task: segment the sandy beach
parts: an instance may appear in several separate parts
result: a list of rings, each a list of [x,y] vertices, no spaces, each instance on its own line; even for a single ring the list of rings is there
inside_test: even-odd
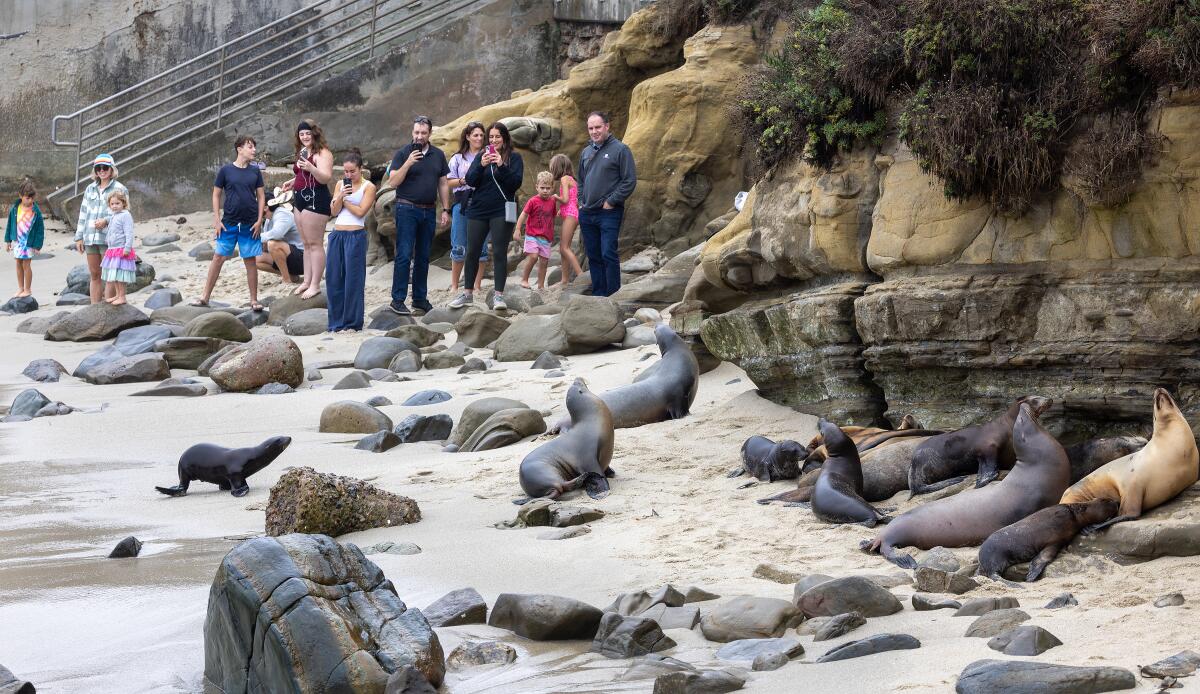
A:
[[[751,595],[791,599],[793,586],[751,576],[765,562],[802,574],[906,574],[878,557],[857,550],[868,529],[819,523],[806,508],[756,505],[755,500],[794,487],[793,480],[738,488],[747,478],[727,478],[750,434],[809,440],[817,419],[768,402],[739,368],[727,363],[702,376],[690,417],[616,432],[613,492],[600,502],[577,496],[571,502],[602,509],[607,515],[581,537],[558,541],[537,539],[543,528],[499,529],[492,526],[516,516],[517,464],[547,436],[482,453],[442,453],[436,443],[405,444],[380,455],[353,449],[358,436],[318,433],[319,412],[329,402],[383,395],[396,404],[423,388],[443,388],[453,399],[427,407],[382,406],[395,422],[412,413],[458,416],[473,399],[494,394],[515,398],[558,419],[570,379],[581,375],[596,392],[627,383],[659,356],[654,346],[569,357],[562,377],[548,377],[525,362],[496,363],[497,373],[458,375],[451,369],[413,373],[411,382],[372,383],[370,389],[334,393],[330,388],[348,369],[327,369],[321,381],[306,382],[293,394],[270,396],[228,393],[195,398],[128,397],[147,384],[95,386],[65,375],[59,383],[35,384],[20,373],[33,358],[56,358],[70,371],[99,344],[46,341],[14,330],[28,315],[0,316],[0,402],[31,386],[80,410],[69,415],[0,425],[0,599],[0,663],[46,692],[202,692],[203,628],[209,584],[222,556],[242,539],[262,534],[270,485],[290,467],[303,466],[363,479],[418,501],[423,518],[418,524],[353,533],[337,539],[364,547],[384,541],[417,543],[423,551],[415,555],[371,554],[408,605],[422,608],[451,590],[472,586],[491,604],[501,592],[549,593],[577,598],[602,608],[621,593],[671,584],[700,586],[723,596]],[[1170,558],[1125,567],[1105,558],[1065,558],[1080,568],[1019,589],[985,579],[966,597],[1009,596],[1064,644],[1036,658],[1039,662],[1136,668],[1197,645],[1196,561]],[[748,692],[948,692],[965,665],[983,658],[1008,658],[963,635],[971,620],[946,611],[914,612],[908,601],[915,589],[906,584],[892,589],[907,608],[836,639],[817,643],[801,635],[806,655],[778,671],[746,673]],[[512,645],[520,654],[513,665],[449,672],[442,692],[651,692],[654,680],[618,681],[631,662],[588,653],[586,642],[537,643],[485,624],[437,629],[447,654],[463,639],[496,639]],[[181,499],[158,495],[153,486],[174,484],[177,456],[196,442],[246,447],[283,433],[294,439],[280,459],[250,479],[250,494],[240,499],[202,483]],[[186,250],[209,236],[197,212],[182,226],[174,218],[138,222],[138,237],[167,229],[181,234],[180,252],[140,254],[188,300],[197,296],[208,264],[186,257]],[[35,261],[33,285],[43,316],[63,310],[52,305],[69,269],[82,259],[64,248],[71,235],[48,229],[45,250],[56,257]],[[922,648],[821,665],[810,663],[845,641],[892,632],[917,636]],[[297,337],[306,363],[353,358],[366,333]],[[667,630],[678,645],[666,654],[702,667],[727,667],[698,630]],[[238,306],[247,300],[241,263],[228,263],[213,298]],[[386,303],[391,266],[368,275],[367,311]],[[105,560],[114,543],[132,533],[146,544],[137,560]],[[448,273],[434,268],[429,279],[435,306],[448,300]],[[1053,611],[1041,606],[1063,592],[1073,592],[1080,606]],[[1154,608],[1153,599],[1178,590],[1190,601],[1180,607]],[[12,260],[0,262],[0,291],[14,292]],[[261,295],[281,294],[278,277],[262,274]],[[878,506],[904,511],[907,491]],[[1139,678],[1138,691],[1154,691],[1159,681]],[[264,325],[252,331],[258,336],[281,331]],[[964,561],[976,555],[969,549],[954,551]],[[139,308],[147,293],[130,295]]]

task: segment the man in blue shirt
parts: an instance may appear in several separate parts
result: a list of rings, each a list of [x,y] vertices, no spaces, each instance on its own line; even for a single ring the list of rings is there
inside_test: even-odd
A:
[[[433,122],[426,116],[414,118],[411,143],[397,150],[391,164],[387,184],[395,190],[396,249],[390,309],[401,316],[412,313],[405,304],[411,275],[413,308],[421,314],[433,309],[427,297],[429,256],[435,229],[435,208],[439,198],[442,204],[441,227],[450,224],[449,164],[443,152],[429,143]]]
[[[256,143],[249,135],[240,135],[235,142],[236,160],[221,167],[215,179],[212,197],[216,246],[214,256],[210,264],[203,295],[191,305],[207,306],[224,262],[233,255],[235,244],[245,265],[251,309],[259,312],[264,308],[257,300],[258,278],[256,260],[263,250],[259,236],[265,207],[265,192],[261,171],[250,163],[256,155]]]
[[[608,113],[597,111],[588,115],[587,126],[590,142],[583,150],[580,157],[578,185],[579,224],[589,264],[593,296],[608,296],[616,292],[621,285],[618,240],[626,201],[633,192],[637,182],[634,158],[628,147],[610,133],[610,118]]]

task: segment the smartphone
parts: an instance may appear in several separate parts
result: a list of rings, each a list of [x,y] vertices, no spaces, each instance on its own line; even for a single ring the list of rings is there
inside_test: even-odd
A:
[[[352,181],[349,176],[345,176],[342,181],[343,185],[346,189],[352,189]]]
[[[496,150],[495,146],[489,143],[487,147],[487,150],[488,154],[493,155],[497,154],[497,150]]]
[[[307,159],[309,155],[309,149],[303,146],[299,153],[298,158],[301,159]]]

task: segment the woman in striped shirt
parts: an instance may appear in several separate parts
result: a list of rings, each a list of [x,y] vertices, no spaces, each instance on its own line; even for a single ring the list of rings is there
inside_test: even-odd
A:
[[[105,239],[107,226],[112,215],[107,203],[108,196],[119,190],[128,200],[128,191],[124,185],[116,181],[117,171],[113,157],[108,154],[98,154],[93,163],[93,181],[86,189],[82,199],[75,236],[76,250],[86,257],[90,279],[89,290],[91,304],[99,303],[103,298],[103,283],[101,279],[101,262],[107,249]]]

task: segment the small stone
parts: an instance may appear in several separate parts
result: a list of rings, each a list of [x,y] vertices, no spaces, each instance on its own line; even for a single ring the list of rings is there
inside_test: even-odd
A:
[[[551,515],[549,524],[554,527],[563,528],[585,524],[602,519],[606,514],[599,509],[567,506],[557,506],[551,508]]]
[[[595,607],[571,598],[541,594],[527,595],[503,593],[497,599],[491,611],[488,622],[490,626],[509,630],[521,636],[537,641],[552,640],[591,639],[595,637],[603,614]]]
[[[720,670],[702,670],[700,671],[683,671],[662,674],[656,677],[652,694],[722,694],[743,689],[746,680],[732,673]]]
[[[550,370],[543,375],[548,378],[560,378],[566,376],[565,372],[558,370]]]
[[[832,662],[866,656],[889,651],[907,649],[918,649],[921,645],[920,641],[914,637],[904,634],[878,634],[856,641],[848,642],[835,647],[816,660],[817,663]]]
[[[591,528],[586,525],[580,525],[571,527],[551,530],[540,533],[535,537],[541,540],[560,540],[569,539],[582,536],[591,532]]]
[[[944,571],[930,567],[918,567],[915,573],[915,584],[918,591],[930,593],[944,593],[963,594],[979,586],[978,582],[971,578],[959,574]]]
[[[365,450],[376,453],[385,452],[401,444],[399,437],[389,430],[382,430],[375,433],[368,435],[363,438],[355,445],[355,449],[360,450]]]
[[[1060,640],[1042,627],[1031,625],[1022,625],[1002,633],[989,640],[988,647],[1012,656],[1035,656],[1062,644]]]
[[[306,380],[311,381],[317,381],[323,379],[323,375],[320,369],[316,368],[310,368],[306,371],[305,376]]]
[[[733,661],[752,661],[760,656],[775,653],[784,655],[788,659],[802,656],[805,652],[801,643],[795,639],[787,638],[767,638],[763,639],[745,639],[729,642],[716,651],[717,659]]]
[[[253,392],[260,395],[274,395],[294,393],[296,390],[289,385],[282,383],[275,382],[266,384],[262,386]]]
[[[1177,677],[1191,676],[1200,666],[1200,654],[1190,650],[1186,650],[1179,653],[1146,666],[1141,667],[1141,672],[1144,676],[1156,678]]]
[[[557,502],[549,499],[542,498],[532,500],[520,507],[517,514],[515,527],[538,527],[551,525],[552,509],[557,506]]]
[[[458,369],[457,373],[460,374],[477,373],[487,371],[487,365],[483,360],[476,358],[466,359],[464,364]]]
[[[333,390],[354,389],[362,389],[370,387],[370,380],[368,376],[364,371],[357,370],[349,373],[341,379],[333,386]]]
[[[53,359],[38,359],[30,362],[22,372],[24,376],[38,382],[58,382],[61,376],[68,373],[67,369],[59,362]]]
[[[458,645],[447,657],[447,665],[450,669],[459,670],[486,665],[507,664],[514,662],[517,657],[517,652],[511,646],[495,641],[484,642],[464,642]]]
[[[688,604],[696,602],[702,602],[720,599],[720,595],[711,592],[697,586],[688,586],[680,592],[684,595],[683,604]]]
[[[16,396],[10,406],[8,414],[11,416],[25,416],[32,417],[42,408],[52,402],[46,396],[36,389],[29,388],[23,391]]]
[[[819,583],[803,593],[798,600],[798,607],[809,617],[838,615],[849,612],[857,612],[866,617],[882,617],[900,612],[903,608],[898,599],[889,591],[866,577],[858,576],[849,576]]]
[[[814,642],[824,641],[840,637],[866,624],[866,619],[857,612],[849,612],[832,617],[814,633]]]
[[[396,354],[388,365],[388,369],[396,373],[413,373],[421,370],[423,362],[420,353],[406,350]]]
[[[692,629],[700,622],[699,608],[687,606],[672,606],[662,603],[658,603],[643,611],[639,615],[655,620],[664,630],[675,628]],[[587,526],[575,526],[579,527],[589,527]]]
[[[562,365],[561,358],[545,350],[532,362],[531,369],[559,369]]]
[[[1045,609],[1058,609],[1069,606],[1075,606],[1079,604],[1077,600],[1070,592],[1066,593],[1062,593],[1051,600],[1045,605]]]
[[[472,587],[453,591],[435,601],[422,611],[426,618],[432,626],[437,627],[455,626],[469,624],[486,624],[487,610],[486,603],[480,594]]]
[[[959,560],[950,550],[940,546],[930,549],[917,563],[918,567],[927,567],[937,569],[949,573],[953,573],[959,570],[961,567]]]
[[[923,593],[915,593],[910,600],[915,611],[927,611],[945,609],[958,609],[963,605],[959,602],[949,598],[944,598],[934,595]]]
[[[454,368],[465,365],[466,361],[464,357],[449,350],[446,350],[425,356],[423,363],[425,368],[432,370]]]
[[[758,578],[785,584],[793,584],[800,580],[802,574],[768,563],[761,563],[757,565],[752,574],[753,578]]]
[[[403,406],[422,406],[444,402],[449,400],[453,397],[447,392],[440,390],[431,389],[418,392],[411,396],[402,403]]]
[[[393,404],[390,399],[384,396],[374,396],[365,401],[365,404],[375,407],[380,407],[389,406]]]
[[[1185,600],[1182,594],[1178,592],[1174,592],[1157,598],[1153,603],[1155,607],[1160,608],[1185,605]]]
[[[408,416],[394,427],[394,433],[405,443],[410,443],[424,441],[444,441],[449,437],[453,428],[453,421],[449,415],[441,414],[428,416],[412,414]]]
[[[385,541],[369,547],[363,550],[364,554],[372,554],[383,553],[395,555],[411,555],[420,554],[423,550],[417,545],[410,542],[395,542]]]
[[[143,545],[143,543],[134,536],[129,536],[120,541],[109,554],[107,558],[132,558],[138,556]]]
[[[657,623],[648,618],[633,616],[624,616],[614,613],[606,613],[602,618],[590,650],[610,658],[626,658],[635,657],[672,648],[676,645],[675,641],[665,635]]]
[[[1019,601],[1012,597],[987,597],[983,598],[973,598],[963,603],[953,616],[957,617],[964,616],[979,616],[995,610],[1015,608],[1019,607]]]
[[[789,658],[782,653],[765,653],[758,656],[753,660],[752,667],[752,671],[771,671],[776,670],[784,666],[789,662]]]
[[[991,611],[977,618],[967,630],[964,636],[969,637],[976,637],[989,638],[1009,630],[1030,619],[1030,615],[1019,609],[1012,608]]]
[[[804,617],[790,601],[762,597],[738,596],[712,608],[702,618],[700,627],[706,639],[718,642],[727,642],[743,639],[780,637],[788,627],[796,626]]]

